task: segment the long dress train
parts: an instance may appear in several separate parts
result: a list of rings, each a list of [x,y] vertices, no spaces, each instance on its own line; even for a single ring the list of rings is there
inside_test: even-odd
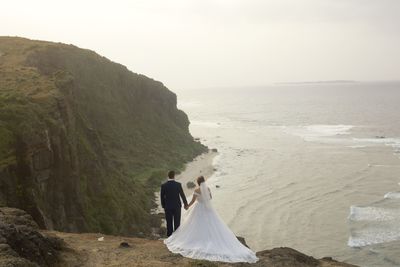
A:
[[[203,182],[200,187],[200,194],[195,192],[197,198],[193,208],[190,210],[186,219],[174,233],[167,239],[163,241],[172,253],[178,253],[185,257],[212,261],[229,262],[244,262],[253,263],[258,260],[255,253],[238,241],[235,235],[226,225],[221,219],[209,201],[211,197],[208,188]]]

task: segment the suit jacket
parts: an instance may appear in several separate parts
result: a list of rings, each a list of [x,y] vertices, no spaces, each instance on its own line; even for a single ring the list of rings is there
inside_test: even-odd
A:
[[[188,204],[184,193],[182,188],[181,183],[177,182],[174,180],[168,180],[168,181],[161,185],[161,193],[160,195],[162,207],[165,209],[174,209],[179,208],[182,206],[180,198],[182,198],[183,201],[186,206]]]

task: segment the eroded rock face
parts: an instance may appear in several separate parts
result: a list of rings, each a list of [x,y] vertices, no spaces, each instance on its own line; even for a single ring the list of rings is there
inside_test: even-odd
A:
[[[125,67],[88,50],[69,45],[9,37],[0,37],[0,50],[4,53],[0,59],[0,206],[16,207],[27,211],[42,229],[75,232],[100,232],[108,234],[135,235],[150,232],[151,216],[148,211],[152,208],[155,188],[168,170],[178,168],[206,150],[204,146],[194,141],[188,130],[189,121],[185,113],[177,108],[177,97],[160,82],[130,71]]]
[[[9,267],[37,267],[38,265],[24,258],[21,258],[9,245],[2,243],[0,243],[0,266]]]
[[[33,221],[32,217],[22,210],[11,208],[4,208],[0,208],[0,266],[20,267],[39,266],[53,266],[59,262],[59,252],[62,247],[62,240],[54,237],[46,237],[38,232],[38,225]]]

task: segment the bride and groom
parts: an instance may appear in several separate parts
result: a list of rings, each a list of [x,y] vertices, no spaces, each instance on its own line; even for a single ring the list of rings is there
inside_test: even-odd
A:
[[[221,219],[211,204],[212,195],[210,190],[207,186],[203,175],[197,178],[198,187],[194,192],[192,200],[188,203],[180,183],[174,180],[175,176],[174,170],[168,173],[168,181],[162,184],[160,197],[162,206],[165,212],[165,217],[167,224],[167,238],[164,242],[170,251],[174,253],[178,253],[185,257],[204,260],[226,262],[246,262],[253,263],[258,260],[255,253],[241,243]],[[181,214],[181,198],[187,211],[192,205],[184,222],[180,226]]]

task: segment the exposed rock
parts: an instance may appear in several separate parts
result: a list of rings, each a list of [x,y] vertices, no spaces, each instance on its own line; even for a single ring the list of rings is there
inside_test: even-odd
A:
[[[212,149],[211,150],[211,151],[217,153],[218,151],[218,149],[214,148]]]
[[[262,261],[264,267],[269,265],[274,266],[290,267],[294,266],[301,267],[311,267],[319,265],[319,261],[312,257],[301,253],[293,249],[289,248],[281,247],[283,248],[275,248],[271,250],[266,250],[258,252],[257,255]]]
[[[59,262],[59,252],[62,248],[63,245],[62,240],[56,237],[44,236],[38,230],[37,224],[32,220],[31,216],[20,210],[9,208],[0,208],[0,266],[53,266]]]
[[[249,247],[246,242],[245,239],[245,238],[238,236],[237,237],[237,238],[244,246]]]
[[[192,189],[196,187],[196,184],[194,182],[190,181],[188,182],[187,182],[186,186],[188,187],[186,188]]]
[[[333,259],[331,258],[333,257],[325,257],[321,259],[320,258],[320,262],[324,263],[323,264],[323,266],[341,267],[357,267],[357,266],[350,264],[345,263],[337,261]]]
[[[33,229],[37,231],[38,227],[37,223],[33,220],[32,216],[28,214],[24,211],[19,209],[7,207],[0,207],[0,222],[4,224],[12,224],[16,226],[25,226]]]
[[[357,267],[353,265],[336,261],[331,258],[324,258],[319,260],[312,257],[304,254],[294,249],[285,247],[279,248],[274,248],[270,250],[266,250],[262,251],[256,253],[260,260],[255,264],[249,266],[258,266],[263,267],[267,266],[274,267],[315,267],[319,266],[330,267]]]
[[[119,247],[123,248],[127,248],[131,247],[128,242],[121,242]]]
[[[39,265],[24,258],[21,258],[9,245],[4,243],[0,243],[0,266],[5,267],[38,267]]]

